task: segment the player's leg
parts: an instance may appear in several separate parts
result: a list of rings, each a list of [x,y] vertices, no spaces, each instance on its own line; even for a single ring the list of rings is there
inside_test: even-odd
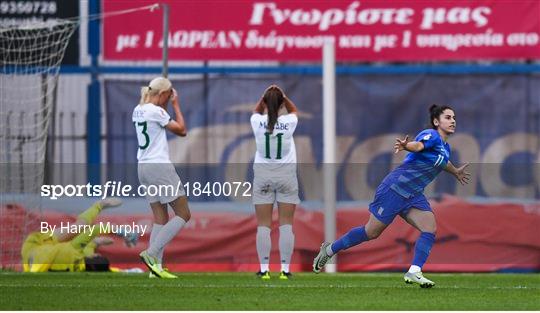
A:
[[[386,228],[390,224],[400,211],[404,204],[404,199],[385,185],[380,185],[377,189],[374,200],[369,204],[369,210],[371,214],[367,223],[365,226],[355,227],[333,243],[323,243],[319,252],[313,263],[313,271],[318,274],[320,271],[333,255],[341,251],[362,243],[363,242],[377,238]]]
[[[271,249],[271,225],[272,219],[273,203],[266,203],[264,204],[255,204],[255,208],[257,221],[256,246],[260,267],[260,270],[257,274],[263,279],[270,279],[269,270],[269,260]]]
[[[167,204],[163,204],[159,202],[149,203],[153,213],[154,221],[150,235],[149,242],[149,246],[155,244],[157,237],[159,233],[162,229],[164,225],[168,222],[169,218],[167,208]],[[164,263],[163,262],[163,255],[164,249],[161,249],[157,256],[160,264]]]
[[[257,222],[256,243],[256,247],[260,266],[260,270],[256,273],[262,280],[270,279],[269,267],[271,247],[271,228],[273,207],[276,199],[275,177],[271,177],[267,171],[261,170],[264,165],[260,164],[254,164],[254,174],[252,198],[253,205],[254,203]]]
[[[168,203],[172,209],[175,214],[162,228],[157,235],[154,242],[155,244],[151,245],[149,252],[154,255],[162,254],[164,249],[169,242],[177,235],[187,222],[190,220],[191,216],[186,196],[182,196]]]
[[[140,254],[141,258],[153,273],[162,278],[177,278],[175,276],[162,269],[159,259],[160,255],[162,256],[165,247],[178,233],[189,220],[191,216],[184,188],[173,164],[169,163],[161,163],[159,164],[144,165],[139,164],[139,179],[142,184],[151,185],[166,186],[165,193],[152,197],[147,197],[150,203],[160,202],[162,204],[169,204],[175,213],[174,217],[170,219],[159,230],[159,226],[154,240],[150,244],[149,248]],[[167,215],[167,210],[163,210],[156,206],[158,211],[164,211]]]
[[[327,248],[327,251],[330,257],[331,256],[341,251],[357,245],[369,240],[376,239],[386,229],[387,225],[378,220],[373,214],[370,214],[369,220],[365,226],[362,226],[353,228]]]
[[[295,239],[292,226],[294,218],[294,214],[296,207],[296,203],[288,203],[278,202],[279,224],[279,246],[281,265],[281,270],[280,279],[287,279],[291,276],[290,267],[291,259],[294,249],[294,241]]]
[[[149,242],[149,246],[155,243],[157,236],[165,224],[167,223],[169,218],[166,204],[163,204],[158,201],[158,202],[149,203],[153,213],[154,221],[150,235]],[[163,269],[163,255],[164,249],[161,249],[157,256],[158,264],[158,269]],[[152,278],[158,277],[150,270],[149,277]]]
[[[171,164],[163,164],[159,170],[162,174],[160,184],[163,185],[172,186],[179,189],[175,189],[172,194],[161,195],[160,200],[161,204],[168,204],[172,209],[175,214],[175,216],[168,220],[168,214],[165,207],[164,211],[165,215],[162,220],[166,222],[156,235],[154,243],[148,250],[150,254],[158,256],[160,253],[162,258],[164,248],[179,232],[190,219],[191,215],[185,191],[178,175],[173,165]],[[157,212],[163,212],[163,210],[158,208]]]
[[[388,225],[383,223],[372,214],[370,214],[370,217],[366,225],[353,228],[333,243],[323,243],[319,252],[313,263],[313,271],[317,273],[323,268],[333,255],[341,251],[360,244],[367,241],[377,238],[385,230]]]
[[[163,258],[163,252],[166,246],[180,231],[191,218],[191,214],[186,196],[184,195],[179,197],[173,201],[169,202],[169,204],[175,214],[162,228],[159,233],[156,237],[155,242],[156,245],[159,250],[160,257]]]
[[[286,172],[283,172],[276,186],[276,200],[278,204],[279,222],[279,246],[281,265],[280,279],[288,279],[292,276],[290,269],[291,258],[294,250],[294,241],[295,239],[292,227],[296,205],[300,203],[299,195],[298,180],[296,174],[296,165],[293,167],[288,165]]]
[[[169,203],[175,214],[175,216],[168,221],[159,231],[155,237],[155,241],[151,242],[149,248],[141,253],[141,257],[154,274],[162,278],[176,278],[176,276],[167,272],[163,269],[159,260],[159,256],[162,255],[165,247],[179,232],[189,220],[191,217],[186,195],[177,198]]]
[[[119,206],[123,203],[120,198],[111,197],[97,201],[90,207],[79,215],[76,220],[75,225],[92,225],[99,214],[102,210],[106,208]],[[60,228],[57,228],[53,234],[56,238],[58,242],[66,242],[72,240],[78,234],[74,233],[63,233]]]
[[[72,247],[77,250],[83,251],[87,245],[91,243],[96,236],[100,234],[100,227],[95,226],[91,231],[85,231],[77,235],[71,240],[69,242]]]
[[[421,233],[416,242],[415,249],[414,258],[408,272],[406,273],[404,278],[406,282],[410,283],[414,282],[420,284],[421,287],[432,287],[434,283],[422,276],[422,268],[428,258],[435,240],[436,226],[436,220],[434,215],[426,199],[425,203],[417,203],[418,208],[412,208],[404,215],[404,219],[411,225],[420,231]]]
[[[121,199],[117,198],[106,198],[108,199],[101,200],[97,202],[91,207],[84,212],[79,215],[77,222],[81,225],[88,225],[93,224],[101,210],[105,208],[117,206],[121,204]],[[81,233],[75,235],[75,237],[69,240],[69,244],[76,250],[82,252],[95,239],[97,235],[102,234],[106,234],[106,232],[103,232],[101,228],[94,225],[94,227],[89,231],[86,230]]]
[[[154,221],[147,250],[142,251],[139,255],[141,259],[150,270],[150,277],[155,277],[152,273],[161,271],[162,267],[159,255],[153,256],[148,254],[148,250],[153,245],[155,245],[155,240],[162,228],[168,221],[167,205],[162,203],[159,195],[147,193],[145,196],[152,210]],[[160,180],[166,173],[166,169],[162,164],[142,163],[138,163],[138,176],[140,184],[147,189],[152,186],[160,185]]]

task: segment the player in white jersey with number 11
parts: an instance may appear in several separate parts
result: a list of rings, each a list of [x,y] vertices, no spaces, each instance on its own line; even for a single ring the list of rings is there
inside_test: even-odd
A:
[[[141,101],[134,109],[132,119],[136,130],[138,143],[138,175],[141,186],[147,187],[152,186],[168,186],[169,188],[157,188],[162,193],[155,196],[146,195],[152,210],[154,218],[154,223],[151,231],[148,249],[142,252],[140,256],[151,272],[149,277],[172,278],[177,278],[162,267],[163,252],[166,246],[190,219],[190,213],[184,189],[174,167],[169,158],[168,144],[165,129],[179,136],[186,136],[186,129],[177,94],[171,83],[167,78],[157,77],[146,86],[141,89]],[[172,120],[166,110],[169,101],[171,101],[175,114],[175,120]],[[169,220],[167,204],[173,209],[175,216]]]
[[[270,237],[273,207],[276,200],[278,205],[279,219],[279,247],[281,263],[280,279],[289,279],[291,275],[289,266],[294,248],[294,237],[292,226],[295,208],[299,202],[298,191],[298,183],[296,171],[296,153],[293,135],[298,122],[297,108],[278,86],[272,85],[267,88],[257,104],[250,120],[256,143],[256,150],[254,164],[253,203],[255,207],[258,224],[256,239],[256,243],[260,266],[260,270],[257,274],[263,279],[270,279],[269,268],[269,260],[271,248],[271,237]],[[282,105],[287,110],[287,114],[277,116]]]

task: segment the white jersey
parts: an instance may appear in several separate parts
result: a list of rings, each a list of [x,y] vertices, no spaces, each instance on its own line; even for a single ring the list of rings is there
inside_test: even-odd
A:
[[[263,114],[254,113],[250,119],[253,132],[255,137],[257,150],[255,154],[255,158],[254,163],[277,164],[297,164],[296,151],[293,136],[295,130],[298,122],[298,118],[296,114],[288,114],[279,116],[272,134],[267,134],[267,128],[268,114]]]
[[[133,112],[132,120],[135,125],[139,149],[138,148],[137,158],[140,163],[170,163],[169,153],[165,127],[171,119],[168,113],[162,108],[151,103],[148,103],[136,106]]]

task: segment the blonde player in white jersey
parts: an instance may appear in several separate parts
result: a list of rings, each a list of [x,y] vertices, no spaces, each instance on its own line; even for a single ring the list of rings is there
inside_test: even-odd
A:
[[[167,78],[157,77],[146,86],[141,89],[141,101],[134,109],[132,119],[136,130],[139,149],[137,154],[138,162],[138,176],[141,185],[147,186],[172,186],[168,188],[160,188],[160,194],[154,196],[146,195],[153,213],[154,221],[147,250],[141,252],[140,257],[150,270],[150,277],[173,278],[178,278],[162,268],[164,248],[177,234],[190,219],[190,213],[184,189],[173,165],[170,160],[166,135],[166,129],[178,136],[186,136],[186,128],[180,106],[177,92]],[[169,101],[171,102],[176,118],[172,120],[166,110]],[[167,204],[173,209],[175,216],[169,220]]]
[[[256,274],[262,279],[270,279],[269,266],[269,260],[271,248],[271,236],[270,238],[273,206],[277,200],[279,219],[279,246],[281,265],[280,279],[288,279],[291,275],[289,268],[294,247],[294,235],[292,229],[293,219],[296,206],[300,201],[298,195],[298,182],[296,172],[296,153],[293,135],[298,122],[297,109],[295,105],[277,85],[271,85],[266,90],[256,106],[251,119],[251,125],[255,137],[257,149],[255,154],[253,192],[252,200],[255,207],[258,224],[256,239],[256,243],[260,266],[260,271]],[[278,116],[281,107],[285,107],[287,114]]]

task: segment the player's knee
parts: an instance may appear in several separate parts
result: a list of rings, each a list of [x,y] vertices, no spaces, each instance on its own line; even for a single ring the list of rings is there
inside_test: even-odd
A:
[[[366,234],[369,240],[375,239],[379,237],[381,234],[383,230],[379,229],[366,229]]]
[[[168,222],[169,218],[168,216],[154,216],[154,223],[162,225],[166,224]]]
[[[271,228],[271,222],[263,221],[259,221],[257,224],[258,227],[264,227]]]
[[[432,233],[432,234],[436,235],[436,233],[437,229],[436,224],[426,224],[421,227],[420,230],[422,232]]]

